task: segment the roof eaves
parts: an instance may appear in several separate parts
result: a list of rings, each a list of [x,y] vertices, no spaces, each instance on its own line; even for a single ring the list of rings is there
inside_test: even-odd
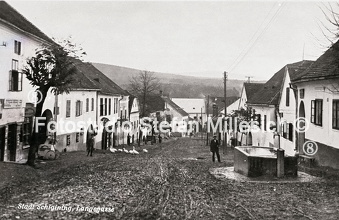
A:
[[[35,35],[31,33],[21,29],[7,21],[0,18],[0,22],[1,22],[8,26],[9,27],[14,29],[18,31],[23,33],[23,34],[27,35],[32,38],[33,38],[38,41],[40,41],[42,43],[52,44],[55,43],[51,38],[48,42],[47,40]]]

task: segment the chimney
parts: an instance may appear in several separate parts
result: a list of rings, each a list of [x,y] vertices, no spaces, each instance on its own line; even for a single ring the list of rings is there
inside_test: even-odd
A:
[[[159,93],[162,98],[163,96],[163,91],[161,90],[160,89]]]

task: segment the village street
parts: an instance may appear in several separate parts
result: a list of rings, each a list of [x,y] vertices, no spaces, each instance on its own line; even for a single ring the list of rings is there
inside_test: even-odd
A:
[[[217,179],[208,172],[211,167],[233,166],[233,151],[229,150],[226,156],[222,154],[222,163],[212,164],[209,149],[200,139],[178,138],[173,138],[164,143],[144,146],[149,152],[136,155],[121,153],[112,154],[108,151],[95,151],[93,157],[86,157],[85,152],[75,152],[63,153],[60,159],[39,164],[39,170],[27,166],[9,163],[0,163],[0,211],[1,219],[127,219],[277,219],[337,219],[339,212],[339,189],[335,176],[326,179],[326,183],[262,183],[240,182],[223,179]],[[107,208],[97,213],[83,209],[87,207],[94,207]],[[51,211],[51,208],[62,207],[71,208],[68,210]]]

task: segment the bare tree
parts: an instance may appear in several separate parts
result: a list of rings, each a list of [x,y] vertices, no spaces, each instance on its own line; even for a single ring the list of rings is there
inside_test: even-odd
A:
[[[148,113],[146,108],[149,100],[150,95],[156,91],[160,89],[159,78],[155,77],[153,72],[148,71],[144,70],[146,71],[140,71],[138,75],[134,76],[130,79],[129,89],[132,94],[138,97],[140,104],[142,108],[142,112],[141,116],[143,117],[147,116]]]
[[[71,91],[70,84],[73,80],[72,75],[76,72],[76,68],[73,59],[82,57],[75,55],[78,52],[83,52],[80,54],[86,54],[80,49],[76,49],[76,45],[71,43],[68,39],[60,43],[66,46],[61,46],[58,44],[47,45],[40,49],[37,49],[35,56],[27,60],[27,65],[23,70],[24,73],[32,86],[36,89],[39,102],[37,103],[35,117],[41,117],[43,107],[48,91],[51,90],[56,95]],[[34,127],[30,142],[30,146],[27,165],[35,166],[35,155],[40,144],[39,135],[35,128],[36,123],[34,123]]]

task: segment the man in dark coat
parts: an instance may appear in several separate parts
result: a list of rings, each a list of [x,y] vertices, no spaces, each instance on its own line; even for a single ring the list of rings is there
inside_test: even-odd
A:
[[[131,137],[129,133],[128,132],[127,141],[127,145],[130,146],[131,142]]]
[[[94,149],[95,140],[94,139],[94,134],[90,134],[90,136],[86,144],[87,146],[87,156],[88,156],[90,155],[91,157]]]
[[[212,140],[211,141],[210,146],[210,150],[213,154],[212,157],[212,161],[215,162],[215,153],[217,156],[218,162],[221,162],[220,158],[219,149],[219,142],[216,138],[216,135],[214,135]]]

